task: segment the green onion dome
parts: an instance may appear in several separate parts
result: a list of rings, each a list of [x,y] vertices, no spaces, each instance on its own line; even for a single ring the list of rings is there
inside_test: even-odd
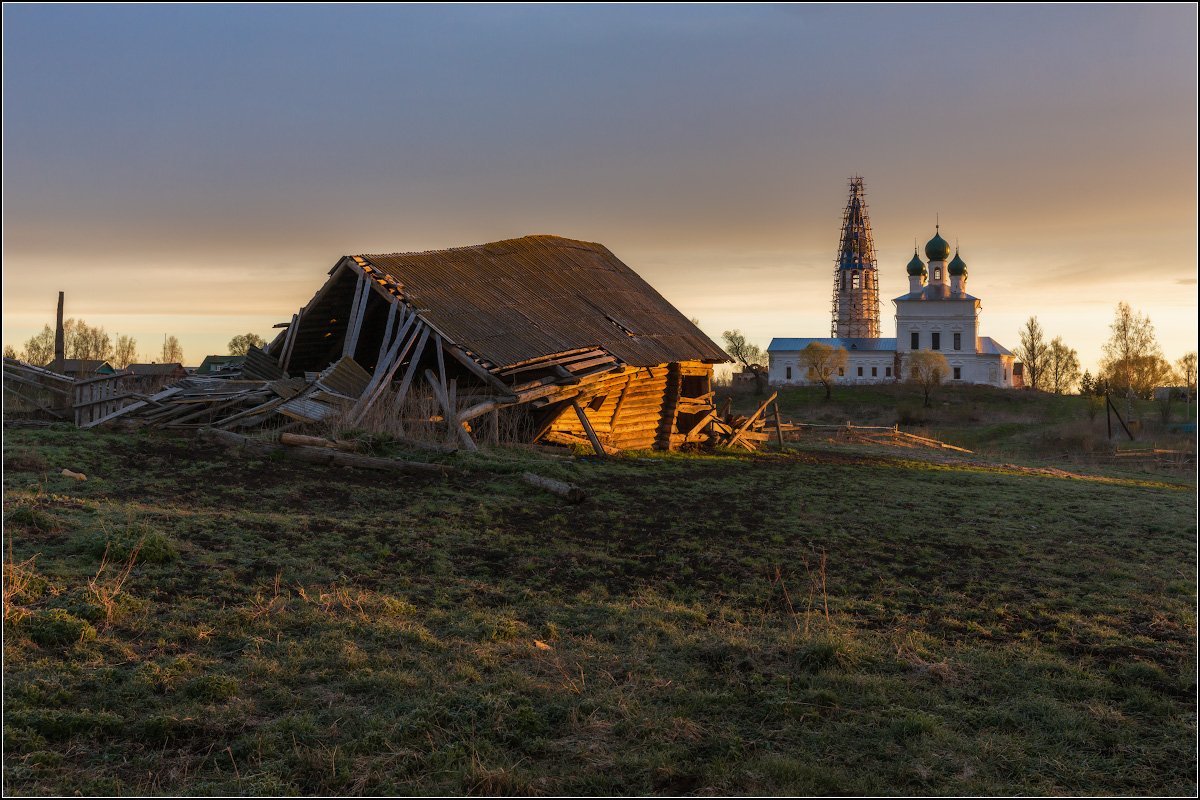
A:
[[[948,264],[947,271],[950,276],[961,276],[966,274],[967,269],[967,265],[961,258],[956,251],[953,260]]]
[[[912,259],[907,265],[907,271],[909,276],[915,276],[926,275],[927,271],[924,263],[915,251]]]
[[[931,261],[945,261],[950,254],[950,246],[948,242],[941,237],[939,233],[935,233],[935,236],[925,245],[925,253],[927,258]]]

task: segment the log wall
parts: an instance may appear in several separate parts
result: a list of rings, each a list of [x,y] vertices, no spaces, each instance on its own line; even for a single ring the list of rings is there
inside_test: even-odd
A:
[[[602,443],[623,450],[656,449],[671,449],[683,443],[688,428],[683,426],[686,421],[698,419],[695,414],[680,414],[681,404],[702,386],[706,393],[711,383],[712,366],[698,362],[684,362],[647,367],[627,367],[586,388],[577,400]],[[587,442],[586,433],[572,405],[568,402],[548,429],[553,434],[563,434]],[[685,376],[703,379],[686,382]]]

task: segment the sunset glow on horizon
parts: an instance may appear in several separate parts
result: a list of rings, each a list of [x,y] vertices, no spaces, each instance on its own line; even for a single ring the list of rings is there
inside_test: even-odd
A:
[[[735,327],[764,348],[773,337],[828,336],[835,250],[850,175],[862,174],[878,253],[883,336],[895,335],[891,299],[907,292],[906,262],[934,233],[935,220],[969,265],[969,291],[982,299],[981,332],[1013,350],[1025,319],[1036,315],[1050,338],[1061,335],[1094,374],[1118,301],[1151,317],[1164,355],[1172,362],[1197,345],[1196,7],[1167,4],[1070,6],[149,6],[20,5],[4,7],[4,343],[17,348],[53,319],[58,291],[66,291],[66,315],[137,339],[143,359],[152,360],[166,334],[178,336],[191,366],[248,330],[267,338],[314,294],[341,255],[443,249],[542,233],[600,242],[716,340]]]

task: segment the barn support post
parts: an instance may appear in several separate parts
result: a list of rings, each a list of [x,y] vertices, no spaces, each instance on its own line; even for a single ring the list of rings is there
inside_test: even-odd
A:
[[[781,415],[778,402],[776,401],[774,405],[774,413],[776,424],[776,429],[778,444],[781,451],[785,448],[784,442]]]
[[[446,387],[441,386],[437,377],[431,370],[427,369],[424,372],[424,378],[430,386],[443,410],[443,415],[448,424],[452,427],[465,448],[471,451],[477,451],[478,448],[471,436],[456,418],[451,400],[446,391]]]
[[[404,359],[416,338],[418,327],[427,334],[427,330],[420,322],[416,313],[410,315],[398,333],[389,351],[375,369],[374,375],[350,414],[350,425],[358,424],[385,389]]]
[[[403,403],[411,386],[414,377],[421,357],[423,353],[430,334],[430,328],[422,323],[420,337],[412,353],[409,365],[397,394],[397,403]]]
[[[591,443],[596,454],[601,458],[606,458],[607,454],[599,440],[584,410],[577,400],[572,399],[571,403]]]
[[[281,348],[279,359],[279,363],[282,370],[286,373],[293,343],[297,333],[299,318],[299,313],[293,315],[292,319],[287,329]]]
[[[343,356],[349,356],[353,359],[365,314],[366,303],[370,292],[370,281],[365,272],[359,272],[355,295],[351,307],[351,312],[346,335],[343,346]]]
[[[398,303],[389,303],[389,309],[384,334],[381,340],[379,352],[376,361],[376,370],[385,366],[383,363],[385,357],[390,348],[394,325],[397,314]]]

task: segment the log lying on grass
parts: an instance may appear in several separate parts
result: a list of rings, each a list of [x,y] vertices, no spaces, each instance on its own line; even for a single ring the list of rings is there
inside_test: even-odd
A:
[[[358,446],[355,442],[339,440],[332,440],[321,437],[284,432],[280,436],[280,442],[285,445],[292,446],[307,446],[334,449],[349,452],[354,452],[358,450]]]
[[[521,478],[532,485],[565,498],[572,503],[578,503],[586,499],[586,492],[580,487],[560,481],[544,477],[528,472],[523,472]]]
[[[457,471],[444,465],[356,455],[322,447],[276,445],[226,431],[209,428],[203,428],[198,433],[199,437],[231,447],[240,448],[263,454],[280,454],[286,457],[309,462],[422,475],[444,475]]]

